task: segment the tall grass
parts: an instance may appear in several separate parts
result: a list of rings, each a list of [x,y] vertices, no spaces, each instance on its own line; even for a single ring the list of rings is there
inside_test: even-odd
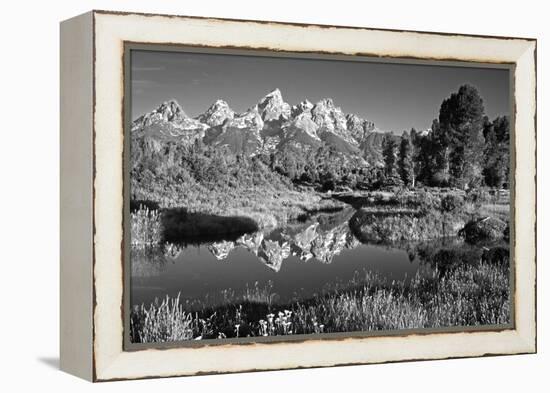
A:
[[[282,305],[274,305],[272,294],[266,293],[268,288],[248,288],[240,303],[225,304],[214,309],[206,309],[193,315],[185,312],[178,299],[167,298],[161,303],[156,302],[148,307],[135,307],[132,312],[132,339],[136,342],[156,342],[194,339],[297,334],[387,330],[463,326],[496,325],[510,323],[509,263],[507,258],[496,263],[492,261],[481,261],[475,264],[465,263],[448,269],[426,266],[409,280],[391,281],[371,272],[356,277],[348,283],[347,289],[341,289],[303,301]],[[231,300],[237,298],[233,293]]]
[[[457,235],[458,231],[465,225],[466,221],[463,215],[454,213],[442,212],[436,210],[428,212],[424,214],[405,214],[392,212],[382,213],[373,212],[368,210],[361,209],[350,219],[350,227],[357,238],[364,242],[384,243],[411,242],[430,240]]]
[[[496,193],[492,195],[484,190],[475,190],[468,194],[454,190],[435,189],[415,191],[407,191],[394,194],[384,193],[371,193],[352,195],[354,203],[358,210],[350,222],[350,227],[356,237],[365,242],[388,243],[431,240],[445,237],[456,236],[467,223],[488,217],[495,218],[505,223],[509,222],[510,215],[509,194]]]
[[[273,283],[270,279],[265,286],[260,286],[257,280],[251,287],[247,284],[242,298],[244,302],[265,304],[271,306],[277,298],[277,294],[273,292]]]
[[[131,245],[139,247],[156,245],[160,243],[162,239],[162,230],[161,213],[157,210],[151,210],[147,207],[143,206],[141,208],[131,213],[130,219],[131,233]]]
[[[143,306],[135,307],[132,312],[131,321],[131,335],[135,341],[144,343],[151,342],[161,342],[180,341],[192,339],[194,335],[193,322],[193,318],[191,314],[184,311],[179,302],[179,295],[175,298],[171,299],[167,297],[160,303],[156,302],[147,307]]]
[[[318,320],[324,321],[325,331],[338,332],[384,330],[461,326],[492,325],[508,323],[510,316],[508,277],[503,270],[484,262],[476,268],[469,266],[462,266],[441,278],[437,269],[427,276],[416,275],[408,286],[401,282],[394,282],[389,285],[378,277],[370,277],[364,286],[353,291],[327,296],[310,304],[300,304],[293,310],[299,318],[295,328],[297,333],[307,333],[313,330],[311,321]]]

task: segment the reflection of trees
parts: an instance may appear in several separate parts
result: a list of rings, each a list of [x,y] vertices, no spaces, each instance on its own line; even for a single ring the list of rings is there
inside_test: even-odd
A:
[[[459,267],[467,265],[471,266],[475,266],[482,262],[490,264],[502,265],[504,267],[509,264],[510,258],[510,251],[508,243],[498,242],[487,243],[482,246],[475,246],[456,239],[445,239],[441,241],[421,243],[414,246],[415,253],[419,258],[421,264],[427,267],[436,269],[442,275]]]
[[[257,232],[243,235],[234,241],[227,240],[207,243],[207,248],[217,260],[225,260],[237,248],[243,248],[257,257],[259,261],[277,273],[281,268],[284,261],[292,255],[305,262],[313,260],[328,264],[345,249],[353,249],[362,244],[353,234],[349,225],[350,216],[353,215],[353,209],[333,213],[318,213],[298,222],[289,223],[286,227],[273,230],[269,232]],[[484,244],[482,248],[466,244],[462,240],[454,238],[446,238],[435,241],[414,242],[376,243],[376,247],[381,247],[390,250],[401,250],[406,252],[411,263],[416,261],[428,268],[437,268],[443,271],[465,264],[474,264],[482,260],[490,262],[508,260],[509,246],[505,244]],[[161,247],[153,247],[131,248],[132,277],[144,277],[158,275],[164,270],[167,262],[173,262],[187,245],[183,244],[166,243]]]

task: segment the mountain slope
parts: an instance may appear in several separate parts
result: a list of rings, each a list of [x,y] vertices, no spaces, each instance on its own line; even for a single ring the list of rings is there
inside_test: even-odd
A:
[[[140,117],[132,123],[132,133],[150,137],[162,140],[173,140],[180,141],[187,144],[193,143],[195,140],[203,138],[209,126],[187,116],[180,105],[173,99],[162,104],[157,108],[151,112]]]
[[[235,113],[224,100],[218,100],[210,106],[206,112],[198,116],[197,119],[200,122],[212,127],[218,126],[224,123],[228,119],[234,119]]]
[[[226,147],[235,154],[242,154],[248,156],[277,154],[288,145],[301,149],[318,149],[324,145],[350,162],[372,165],[382,165],[382,134],[375,131],[374,123],[351,113],[346,114],[331,98],[325,98],[314,104],[307,99],[293,106],[285,102],[280,89],[274,89],[243,113],[236,113],[225,100],[218,99],[203,113],[193,118],[189,117],[175,100],[167,101],[151,112],[140,117],[132,123],[132,136],[151,138],[156,142],[151,142],[153,148],[158,149],[163,140],[177,141],[187,146],[199,140],[205,144],[217,147]]]

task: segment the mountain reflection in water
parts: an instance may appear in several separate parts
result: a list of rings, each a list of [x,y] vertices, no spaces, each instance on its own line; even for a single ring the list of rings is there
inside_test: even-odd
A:
[[[428,259],[427,255],[418,255],[413,245],[394,246],[363,244],[355,238],[348,225],[349,220],[354,213],[354,209],[345,209],[336,213],[313,215],[300,222],[289,223],[285,227],[243,235],[234,241],[204,242],[196,241],[186,244],[167,244],[159,248],[131,248],[131,304],[151,303],[156,298],[179,295],[190,309],[194,303],[214,305],[224,301],[220,295],[227,299],[227,293],[242,293],[252,288],[269,288],[273,293],[275,301],[282,303],[307,298],[335,290],[340,284],[346,285],[359,275],[374,271],[392,280],[403,280],[415,275],[423,259]],[[435,243],[432,248],[437,249],[440,245]],[[474,252],[474,258],[479,258],[478,254]]]

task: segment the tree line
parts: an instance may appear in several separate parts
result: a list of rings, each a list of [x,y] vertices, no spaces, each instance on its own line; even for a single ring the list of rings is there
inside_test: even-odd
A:
[[[508,187],[509,180],[509,161],[510,124],[507,116],[498,117],[491,121],[486,117],[482,98],[477,89],[470,85],[462,85],[458,91],[442,102],[438,117],[433,121],[431,131],[427,133],[419,133],[413,128],[408,132],[404,132],[397,142],[395,135],[387,134],[383,142],[384,172],[385,183],[389,185],[401,185],[414,188],[420,181],[424,185],[440,187],[455,187],[466,189],[484,185],[497,188]]]
[[[433,120],[431,132],[417,132],[414,128],[400,136],[387,132],[382,141],[382,165],[367,166],[357,157],[341,153],[330,147],[286,146],[272,154],[261,158],[271,169],[295,182],[315,184],[326,190],[332,190],[339,186],[354,189],[376,189],[382,187],[415,187],[419,185],[438,187],[456,187],[464,189],[483,186],[508,188],[510,125],[508,117],[504,116],[491,120],[486,116],[482,98],[476,88],[470,85],[463,85],[440,104],[439,117]]]
[[[318,146],[287,144],[274,152],[251,157],[244,154],[232,154],[228,149],[205,145],[200,139],[189,147],[173,141],[161,144],[149,138],[134,137],[131,150],[132,180],[138,190],[137,184],[157,185],[148,197],[157,200],[153,194],[167,194],[181,193],[194,184],[211,190],[218,189],[266,186],[283,189],[291,186],[290,182],[310,185],[325,191],[341,188],[370,190],[394,186],[412,188],[420,186],[472,188],[484,185],[491,187],[507,187],[509,175],[509,157],[510,125],[507,117],[498,117],[490,122],[485,114],[482,97],[474,86],[465,85],[442,102],[438,118],[433,120],[431,132],[417,132],[414,128],[400,136],[389,133],[384,136],[381,147],[382,163],[370,166],[360,154],[344,154],[325,144]]]

